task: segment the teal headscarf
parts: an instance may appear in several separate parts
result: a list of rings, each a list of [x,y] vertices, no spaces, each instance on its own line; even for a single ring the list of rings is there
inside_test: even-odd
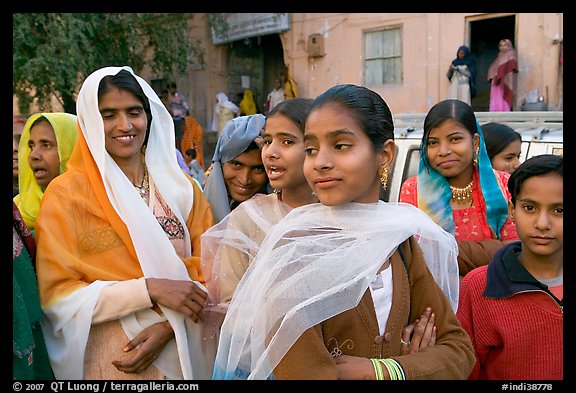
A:
[[[439,225],[447,231],[454,234],[454,222],[450,201],[452,194],[448,180],[441,174],[430,166],[427,156],[427,138],[423,138],[419,165],[417,186],[418,202],[418,207],[424,211]],[[487,222],[500,240],[500,231],[508,216],[507,202],[502,192],[488,156],[483,135],[479,124],[476,119],[476,132],[479,136],[480,141],[478,155],[478,167],[481,191],[485,202]]]

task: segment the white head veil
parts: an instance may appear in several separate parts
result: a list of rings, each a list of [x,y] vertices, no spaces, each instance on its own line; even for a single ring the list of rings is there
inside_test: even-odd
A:
[[[265,123],[265,117],[261,114],[256,114],[252,115],[237,117],[227,123],[218,139],[212,161],[212,167],[204,188],[204,193],[210,204],[213,212],[215,224],[219,222],[230,212],[230,202],[222,171],[222,164],[232,160],[245,151],[248,146],[258,137]]]
[[[213,118],[212,123],[212,130],[219,130],[218,119],[218,113],[222,107],[229,109],[237,115],[241,114],[240,113],[240,109],[237,105],[230,101],[227,95],[223,91],[216,94],[217,103],[214,108]]]
[[[327,206],[317,203],[293,209],[283,220],[273,226],[248,270],[239,283],[223,323],[215,365],[213,379],[267,379],[288,350],[306,329],[356,306],[381,267],[403,241],[414,235],[422,249],[427,265],[455,310],[458,299],[459,274],[457,263],[457,244],[453,236],[434,223],[426,214],[415,207],[404,203],[393,204],[380,201],[375,204],[350,203],[339,206]]]
[[[105,67],[94,72],[87,77],[80,90],[77,103],[78,121],[87,144],[100,172],[110,202],[127,227],[145,277],[167,278],[177,280],[190,280],[188,271],[152,212],[134,189],[133,185],[106,150],[105,145],[103,120],[98,108],[98,88],[101,80],[107,75],[116,75],[120,70],[125,70],[133,74],[150,102],[152,119],[145,157],[149,175],[157,190],[180,221],[185,231],[185,257],[191,256],[191,245],[189,233],[185,224],[192,208],[194,194],[192,185],[178,165],[174,149],[175,143],[174,126],[172,118],[158,96],[146,81],[133,73],[130,67]],[[180,368],[174,369],[172,361],[163,361],[162,356],[154,363],[167,375],[173,378],[195,379],[205,377],[211,366],[202,364],[203,357],[193,355],[195,351],[201,351],[202,339],[200,327],[182,314],[162,306],[162,310],[174,329]],[[141,329],[140,324],[133,315],[121,319],[122,326],[129,337]]]

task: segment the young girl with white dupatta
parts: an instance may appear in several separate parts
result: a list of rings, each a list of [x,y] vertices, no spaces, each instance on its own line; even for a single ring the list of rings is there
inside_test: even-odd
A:
[[[303,172],[303,165],[305,156],[304,145],[304,133],[305,119],[310,108],[311,99],[297,98],[282,102],[272,109],[265,121],[261,134],[263,139],[261,156],[269,181],[275,192],[268,194],[258,193],[241,203],[220,222],[202,234],[202,251],[201,266],[210,295],[207,301],[207,308],[225,313],[237,285],[258,251],[259,246],[271,227],[286,215],[292,208],[318,201],[307,182]]]
[[[305,150],[304,173],[311,188],[320,201],[293,209],[269,231],[253,261],[236,288],[221,329],[213,379],[335,379],[339,377],[338,364],[354,360],[370,367],[362,378],[381,379],[466,379],[474,364],[474,355],[469,337],[461,327],[455,315],[458,298],[457,244],[453,236],[441,228],[417,208],[404,204],[391,204],[379,200],[379,183],[386,184],[387,171],[395,156],[392,116],[388,107],[379,95],[366,88],[353,85],[339,85],[329,89],[314,100],[306,121],[304,141]],[[402,329],[430,309],[436,314],[437,339],[434,345],[420,351],[403,354]]]

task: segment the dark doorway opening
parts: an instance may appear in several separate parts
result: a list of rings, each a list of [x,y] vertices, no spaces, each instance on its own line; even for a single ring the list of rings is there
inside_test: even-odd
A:
[[[273,34],[262,37],[262,42],[264,50],[263,94],[264,103],[267,98],[268,93],[274,89],[274,80],[279,77],[280,72],[286,68],[284,60],[284,54],[282,45],[279,34]]]
[[[480,112],[489,110],[490,85],[487,81],[487,75],[488,69],[493,60],[497,57],[499,40],[507,38],[510,39],[516,49],[516,15],[509,15],[484,19],[470,22],[470,50],[475,55],[477,64],[477,77],[476,81],[477,89],[477,93],[476,97],[472,99],[472,106],[474,110]]]
[[[278,34],[267,35],[249,38],[231,43],[230,47],[228,63],[228,70],[229,76],[227,93],[229,100],[238,105],[243,96],[245,88],[242,85],[242,76],[249,76],[249,87],[252,91],[258,114],[264,112],[267,95],[273,88],[274,84],[274,79],[278,77],[280,72],[285,68],[282,43]]]

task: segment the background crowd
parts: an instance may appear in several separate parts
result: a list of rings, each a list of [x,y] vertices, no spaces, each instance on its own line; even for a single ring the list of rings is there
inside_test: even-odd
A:
[[[202,129],[173,83],[160,95],[129,67],[104,67],[87,76],[77,97],[77,116],[64,113],[37,113],[14,122],[13,211],[13,379],[187,379],[366,379],[389,380],[432,379],[563,379],[563,158],[546,154],[520,162],[520,135],[497,122],[480,126],[469,103],[475,91],[475,65],[467,47],[461,46],[447,76],[452,82],[448,98],[433,105],[425,117],[418,174],[402,184],[400,204],[379,200],[396,156],[393,116],[384,98],[366,87],[347,84],[333,86],[313,99],[299,97],[296,83],[286,71],[276,80],[263,113],[258,113],[249,88],[237,106],[223,92],[217,93],[212,128],[219,137],[210,163],[202,155]],[[512,48],[503,39],[494,72],[489,74],[495,105],[503,106],[513,85],[509,75],[517,70]],[[526,357],[532,359],[532,367],[524,367]]]

